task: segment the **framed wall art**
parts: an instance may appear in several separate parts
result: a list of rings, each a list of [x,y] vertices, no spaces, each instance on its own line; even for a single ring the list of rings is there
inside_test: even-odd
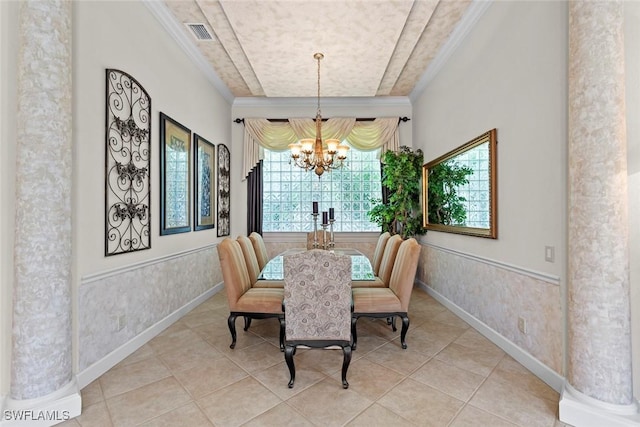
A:
[[[160,235],[164,235],[187,232],[191,231],[190,198],[190,188],[191,170],[190,166],[191,140],[191,131],[173,119],[161,112],[160,117],[160,207]]]
[[[147,249],[151,248],[150,193],[150,176],[151,100],[148,94],[138,81],[125,72],[114,69],[106,69],[106,127],[105,138],[106,142],[105,171],[105,257]]]
[[[194,133],[194,228],[196,231],[214,228],[215,224],[215,213],[214,209],[215,195],[214,175],[215,165],[215,149],[214,145],[199,135]]]
[[[225,144],[218,144],[217,149],[217,222],[218,226],[217,233],[218,237],[230,235],[230,153]]]

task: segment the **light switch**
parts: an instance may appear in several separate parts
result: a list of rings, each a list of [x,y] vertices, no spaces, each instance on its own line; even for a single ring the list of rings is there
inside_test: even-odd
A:
[[[555,248],[552,246],[545,246],[545,261],[553,263],[555,259]]]

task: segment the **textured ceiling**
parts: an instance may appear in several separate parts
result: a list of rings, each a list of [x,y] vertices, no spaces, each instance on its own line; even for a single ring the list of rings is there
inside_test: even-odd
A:
[[[202,55],[234,97],[315,97],[317,93],[317,64],[312,55],[320,51],[326,56],[321,62],[321,97],[336,97],[408,96],[449,37],[471,3],[471,0],[223,0],[166,0],[165,5],[175,19],[175,31],[183,32]],[[203,24],[212,36],[212,40],[197,40],[186,24]]]

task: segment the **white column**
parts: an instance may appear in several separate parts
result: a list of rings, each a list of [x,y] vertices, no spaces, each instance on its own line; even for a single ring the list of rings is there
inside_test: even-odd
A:
[[[568,344],[567,381],[560,404],[560,420],[576,426],[606,426],[638,425],[638,409],[634,403],[632,391],[629,286],[629,257],[627,203],[627,187],[623,15],[623,4],[619,1],[573,1],[569,3],[568,126],[568,164],[569,200],[568,213]]]
[[[20,7],[17,99],[18,103],[16,130],[16,194],[11,378],[10,395],[5,409],[34,411],[25,416],[49,418],[43,423],[52,425],[80,412],[80,399],[72,370],[72,326],[71,279],[72,211],[71,198],[72,176],[72,5],[68,0],[52,1],[22,1]],[[4,423],[10,425],[15,412],[3,411]]]

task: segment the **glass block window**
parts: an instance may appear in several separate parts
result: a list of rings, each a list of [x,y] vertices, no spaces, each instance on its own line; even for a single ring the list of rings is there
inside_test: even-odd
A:
[[[322,212],[334,207],[335,215],[334,231],[343,232],[380,231],[380,226],[369,221],[367,213],[371,208],[370,198],[381,199],[381,183],[380,162],[376,155],[376,151],[366,152],[351,148],[343,168],[326,172],[319,179],[313,171],[306,171],[291,164],[289,151],[277,152],[265,150],[263,165],[263,232],[313,232],[312,202],[316,200],[319,204],[318,229],[321,230]]]
[[[456,157],[456,162],[462,166],[468,166],[475,172],[468,176],[468,184],[457,187],[457,191],[458,195],[465,198],[466,220],[464,225],[468,227],[489,228],[490,224],[489,209],[490,205],[489,196],[490,192],[489,185],[489,151],[486,143],[466,152]]]

